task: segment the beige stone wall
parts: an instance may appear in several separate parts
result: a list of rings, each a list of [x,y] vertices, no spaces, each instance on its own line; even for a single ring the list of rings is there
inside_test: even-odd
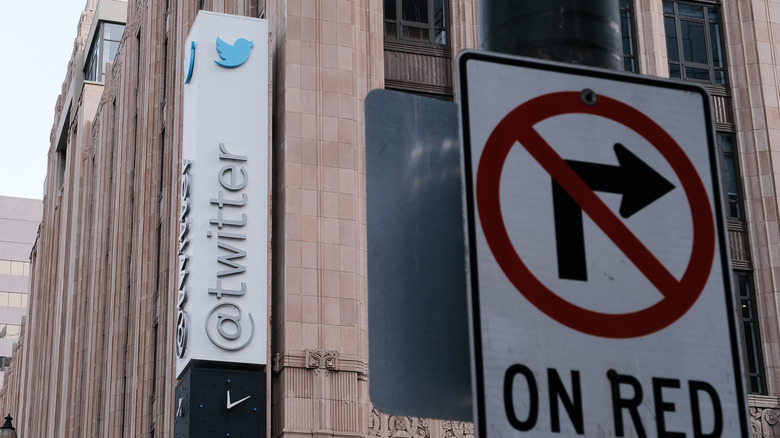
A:
[[[666,53],[666,43],[663,31],[664,27],[662,2],[655,0],[634,0],[634,4],[637,50],[637,58],[640,73],[648,75],[667,78],[669,74]]]
[[[780,393],[780,312],[778,305],[780,273],[780,223],[778,219],[778,204],[777,175],[780,164],[780,106],[778,102],[780,39],[780,6],[776,1],[753,1],[729,2],[723,6],[727,32],[729,71],[731,77],[742,174],[755,274],[763,349],[769,393],[776,396]]]
[[[365,212],[363,100],[368,90],[383,86],[381,0],[289,0],[267,2],[266,8],[273,40],[273,110],[274,186],[272,338],[272,436],[351,436],[364,435],[368,418],[365,253]]]

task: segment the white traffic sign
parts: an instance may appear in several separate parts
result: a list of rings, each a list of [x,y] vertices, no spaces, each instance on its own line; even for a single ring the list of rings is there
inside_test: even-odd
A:
[[[509,437],[525,431],[529,436],[686,437],[748,437],[744,389],[719,185],[719,177],[708,96],[703,89],[685,83],[467,51],[458,58],[468,214],[476,415],[480,438]]]

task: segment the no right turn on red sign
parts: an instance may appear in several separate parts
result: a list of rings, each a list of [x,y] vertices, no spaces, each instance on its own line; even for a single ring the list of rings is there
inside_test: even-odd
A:
[[[475,348],[476,416],[480,438],[518,435],[520,431],[532,436],[600,436],[727,437],[748,436],[739,344],[720,198],[719,179],[708,97],[701,88],[649,78],[466,51],[459,59],[460,85],[470,243],[472,334]]]

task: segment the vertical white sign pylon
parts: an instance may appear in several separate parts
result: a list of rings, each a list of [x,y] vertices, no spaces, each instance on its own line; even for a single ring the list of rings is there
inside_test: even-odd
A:
[[[177,376],[181,376],[192,361],[262,364],[267,363],[268,231],[269,197],[268,174],[268,29],[266,20],[200,11],[185,43],[183,110],[182,208],[180,217],[179,252],[179,274],[176,341]]]

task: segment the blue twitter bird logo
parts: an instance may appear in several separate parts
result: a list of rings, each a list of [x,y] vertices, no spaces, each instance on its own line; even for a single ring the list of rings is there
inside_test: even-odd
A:
[[[232,46],[217,36],[216,47],[221,60],[215,60],[214,62],[223,67],[232,68],[242,65],[248,58],[254,43],[243,38],[238,38]]]

